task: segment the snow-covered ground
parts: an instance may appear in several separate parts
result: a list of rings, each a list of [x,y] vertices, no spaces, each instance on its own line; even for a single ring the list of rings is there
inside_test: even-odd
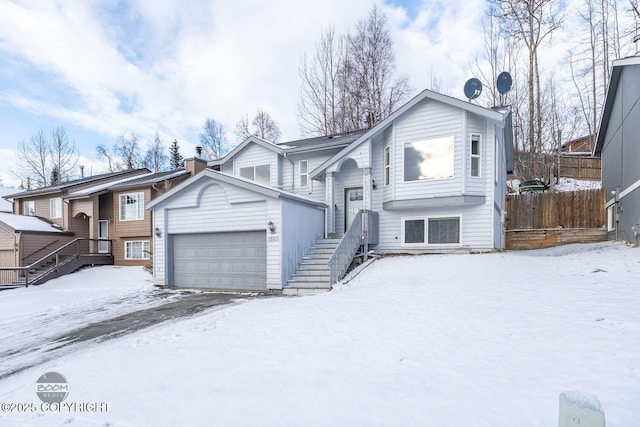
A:
[[[15,369],[17,362],[23,365],[38,362],[43,354],[56,345],[52,340],[64,333],[91,323],[162,304],[180,296],[179,291],[166,291],[153,287],[151,283],[151,275],[141,267],[102,266],[84,269],[71,275],[49,281],[44,285],[0,291],[0,328],[2,335],[0,342],[0,376]]]
[[[557,426],[559,394],[565,390],[596,394],[606,414],[608,427],[639,425],[640,410],[640,249],[610,242],[525,252],[385,258],[375,262],[350,281],[325,294],[303,297],[257,299],[155,327],[91,346],[0,381],[0,402],[35,404],[35,412],[0,413],[1,426],[76,425],[80,426],[339,425],[362,426],[386,425],[447,426]],[[42,411],[33,387],[40,374],[52,371],[65,375],[71,388],[65,403],[97,403],[103,412],[70,412],[70,405],[54,413]],[[17,316],[28,300],[14,306],[1,303],[3,316]],[[128,285],[141,290],[150,285],[143,278]],[[29,295],[37,302],[44,286]],[[19,344],[21,339],[13,335],[9,340]]]

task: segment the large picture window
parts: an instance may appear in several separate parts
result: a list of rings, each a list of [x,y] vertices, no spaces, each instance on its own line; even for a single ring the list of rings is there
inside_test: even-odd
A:
[[[266,185],[270,185],[270,163],[265,165],[260,165],[256,166],[244,167],[239,169],[239,175],[243,178],[249,179],[261,184]]]
[[[50,201],[50,218],[61,218],[62,216],[62,199],[60,198],[51,198]]]
[[[404,182],[424,180],[429,180],[453,178],[454,174],[454,136],[448,136],[434,139],[416,141],[404,144]]]
[[[121,194],[119,197],[119,217],[121,221],[140,220],[144,220],[144,192],[133,193]]]
[[[432,245],[445,244],[460,244],[460,217],[433,217],[431,218],[404,218],[402,224],[402,241],[403,245],[411,246],[416,245],[424,246],[426,244]]]
[[[125,241],[125,259],[130,260],[145,260],[150,259],[150,241]]]

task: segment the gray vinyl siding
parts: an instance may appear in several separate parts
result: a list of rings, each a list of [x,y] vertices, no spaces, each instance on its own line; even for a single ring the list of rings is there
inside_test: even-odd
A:
[[[622,70],[605,136],[602,152],[602,185],[606,190],[606,197],[608,201],[613,199],[611,191],[617,190],[622,193],[640,179],[640,145],[636,139],[640,132],[640,104],[636,103],[640,95],[640,65],[625,65]],[[627,241],[633,243],[638,243],[638,239],[635,235],[632,227],[640,225],[640,187],[620,198],[617,230],[609,232],[609,238]]]
[[[461,194],[464,176],[463,163],[463,124],[464,112],[453,107],[433,101],[427,101],[417,105],[414,109],[398,119],[395,124],[395,138],[393,152],[393,182],[395,186],[394,199],[399,200],[413,199],[423,197],[447,196],[453,194]],[[450,179],[427,180],[404,182],[404,144],[422,140],[443,137],[454,136],[454,177]]]
[[[464,190],[465,194],[482,195],[487,191],[487,181],[493,181],[492,157],[493,151],[493,140],[488,140],[485,121],[473,114],[467,113],[467,131],[465,137],[465,148],[464,152],[465,156],[464,162],[465,166],[464,178],[466,181]],[[480,152],[480,177],[471,177],[471,138],[472,134],[477,134],[481,135]]]
[[[292,276],[306,252],[315,240],[324,236],[324,210],[295,202],[290,200],[283,199],[281,204],[282,214],[282,253],[282,282],[286,283]]]
[[[315,169],[338,151],[336,150],[325,150],[321,151],[308,153],[298,153],[290,155],[283,159],[282,164],[282,190],[313,199],[321,202],[325,202],[325,182],[308,178],[308,186],[305,188],[299,186],[299,162],[302,160],[308,160],[308,173]]]
[[[279,163],[277,153],[256,144],[250,144],[235,155],[231,162],[233,170],[232,174],[239,177],[241,168],[269,164],[270,166],[270,186],[277,188],[281,184],[278,181],[280,174],[278,167]],[[226,173],[230,173],[227,166],[222,170]]]

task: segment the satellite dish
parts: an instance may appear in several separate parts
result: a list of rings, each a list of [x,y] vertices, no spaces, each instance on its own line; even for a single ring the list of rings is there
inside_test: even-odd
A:
[[[510,74],[508,72],[504,71],[499,74],[497,78],[497,89],[500,94],[504,94],[510,90],[512,85],[512,78]]]
[[[465,83],[464,88],[464,92],[466,97],[470,100],[475,99],[481,95],[482,89],[482,83],[476,78],[471,78]]]

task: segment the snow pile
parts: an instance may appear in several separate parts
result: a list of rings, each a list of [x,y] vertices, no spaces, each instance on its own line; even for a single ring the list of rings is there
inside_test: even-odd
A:
[[[100,343],[0,381],[0,402],[38,402],[33,385],[42,372],[61,372],[71,385],[67,402],[109,402],[107,412],[0,413],[0,425],[146,426],[270,425],[537,426],[558,425],[558,395],[568,389],[596,395],[606,412],[607,427],[636,425],[640,411],[640,311],[636,305],[640,298],[640,250],[619,244],[601,243],[527,252],[383,258],[373,263],[350,282],[317,296],[257,299]],[[16,315],[16,310],[5,304],[4,315]]]
[[[602,187],[601,181],[580,180],[569,178],[560,177],[558,181],[554,186],[554,190],[563,192],[584,190],[599,189]]]

